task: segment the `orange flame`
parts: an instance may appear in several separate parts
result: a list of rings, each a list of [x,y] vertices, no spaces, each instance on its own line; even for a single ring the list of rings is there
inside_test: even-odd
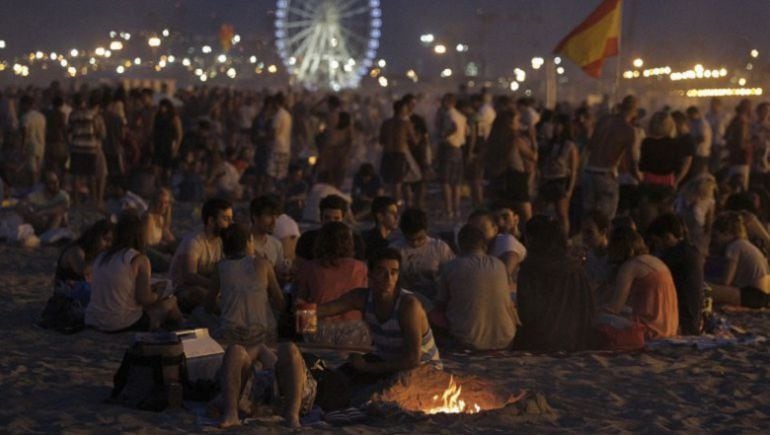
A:
[[[450,376],[449,385],[447,389],[440,395],[433,395],[433,401],[438,405],[423,412],[427,414],[450,413],[461,413],[474,414],[481,411],[481,407],[475,403],[471,406],[467,406],[464,400],[460,399],[462,391],[462,387],[455,382],[452,375]]]

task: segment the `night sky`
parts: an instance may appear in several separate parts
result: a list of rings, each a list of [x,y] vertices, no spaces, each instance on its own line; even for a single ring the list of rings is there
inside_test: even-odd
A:
[[[598,4],[599,0],[382,0],[383,28],[379,57],[387,59],[390,67],[402,71],[414,66],[420,57],[432,55],[419,42],[419,34],[430,32],[450,47],[462,41],[470,46],[469,58],[483,54],[492,72],[497,73],[528,64],[531,57],[548,53],[562,37]],[[233,24],[242,36],[260,35],[269,41],[273,34],[272,13],[275,1],[266,0],[2,0],[0,4],[1,29],[0,38],[8,42],[5,56],[38,50],[65,50],[75,46],[93,46],[106,41],[109,30],[161,29],[167,27],[177,31],[209,35],[214,39],[219,25],[224,22]],[[624,65],[637,56],[644,56],[647,66],[707,64],[733,64],[741,61],[753,47],[770,57],[770,3],[766,0],[625,0],[624,6],[623,43]]]

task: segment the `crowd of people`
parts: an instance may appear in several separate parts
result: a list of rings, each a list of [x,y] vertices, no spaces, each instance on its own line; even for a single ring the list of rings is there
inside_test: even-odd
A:
[[[5,92],[0,100],[3,193],[19,202],[3,211],[41,234],[68,226],[71,203],[103,212],[106,216],[64,247],[55,267],[55,291],[85,303],[85,324],[102,331],[173,329],[189,323],[194,313],[203,312],[218,320],[213,334],[228,346],[223,365],[221,405],[224,426],[235,425],[245,400],[270,400],[274,381],[281,391],[283,415],[292,426],[314,403],[333,408],[340,394],[323,394],[333,383],[308,365],[293,340],[340,349],[374,349],[368,354],[355,353],[335,373],[352,385],[369,385],[394,373],[424,364],[440,365],[439,349],[563,351],[624,347],[628,343],[704,333],[711,303],[770,308],[768,157],[770,141],[770,104],[741,100],[731,115],[716,97],[704,112],[694,105],[682,111],[665,106],[648,117],[632,95],[609,109],[561,104],[552,109],[539,108],[532,98],[463,91],[438,97],[429,123],[430,98],[409,94],[393,99],[389,118],[386,97],[351,94],[323,96],[199,88],[175,92],[100,88],[68,93],[54,83],[49,88]],[[185,235],[172,232],[173,201],[202,202],[200,228]],[[317,329],[301,335],[294,328],[295,308],[311,304],[318,318]],[[166,286],[155,277],[165,272],[171,280]],[[276,352],[265,346],[281,340]]]

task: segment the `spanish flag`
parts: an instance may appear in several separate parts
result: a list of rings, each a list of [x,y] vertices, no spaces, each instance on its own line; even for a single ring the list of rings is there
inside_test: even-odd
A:
[[[603,0],[601,4],[579,25],[568,34],[558,45],[554,50],[555,54],[560,54],[576,63],[589,75],[596,78],[600,78],[604,59],[619,54],[619,42],[621,26],[621,0]]]

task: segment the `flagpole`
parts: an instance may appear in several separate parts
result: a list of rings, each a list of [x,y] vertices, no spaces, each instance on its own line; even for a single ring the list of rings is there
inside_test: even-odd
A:
[[[616,59],[616,66],[615,75],[612,94],[612,99],[611,106],[618,102],[621,73],[622,44],[623,15],[623,1],[621,0],[618,5],[619,21],[619,27],[617,41],[618,49],[618,53]]]

